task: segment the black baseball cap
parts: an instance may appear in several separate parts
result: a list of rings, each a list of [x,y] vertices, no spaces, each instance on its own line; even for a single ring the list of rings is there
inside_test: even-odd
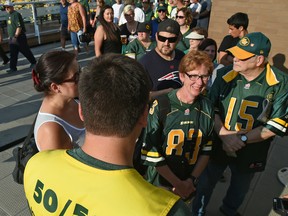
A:
[[[173,34],[178,35],[180,34],[180,27],[177,21],[170,19],[165,19],[165,20],[159,23],[158,27],[158,31],[157,31],[158,33],[162,31],[164,32],[168,32]]]
[[[145,22],[141,23],[139,23],[137,28],[137,32],[145,32],[150,33],[151,31],[151,27],[149,23]]]

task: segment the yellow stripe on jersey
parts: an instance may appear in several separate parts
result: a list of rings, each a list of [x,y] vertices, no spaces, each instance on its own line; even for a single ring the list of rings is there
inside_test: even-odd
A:
[[[267,69],[266,76],[266,80],[269,86],[275,85],[279,83],[279,81],[277,79],[276,75],[271,67],[269,63],[267,63]]]
[[[227,73],[222,77],[227,83],[233,80],[238,74],[239,73],[233,70],[232,70]]]
[[[146,151],[148,150],[141,149],[141,154],[146,155],[152,157],[162,157],[160,153],[156,152]]]

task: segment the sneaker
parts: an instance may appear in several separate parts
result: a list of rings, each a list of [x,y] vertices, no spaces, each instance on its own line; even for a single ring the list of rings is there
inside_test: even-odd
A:
[[[10,69],[5,72],[9,73],[12,73],[17,72],[17,69]]]
[[[4,61],[3,64],[4,65],[5,65],[10,61],[9,57],[8,60]]]

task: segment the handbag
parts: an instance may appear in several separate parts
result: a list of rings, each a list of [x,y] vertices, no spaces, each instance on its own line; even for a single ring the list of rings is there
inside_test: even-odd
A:
[[[83,32],[85,33],[82,33],[79,37],[79,39],[81,43],[85,43],[89,44],[91,41],[91,37],[89,33]]]
[[[13,178],[15,182],[19,184],[23,184],[23,178],[26,165],[30,158],[39,152],[35,141],[33,131],[34,131],[34,127],[36,120],[37,116],[36,116],[34,121],[27,136],[24,141],[22,147],[17,147],[13,149],[13,156],[16,162],[15,167],[12,173]]]

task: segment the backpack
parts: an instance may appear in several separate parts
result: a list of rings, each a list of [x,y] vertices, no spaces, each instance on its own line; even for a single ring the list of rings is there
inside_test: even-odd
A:
[[[141,151],[144,139],[145,133],[145,128],[143,128],[139,137],[137,141],[136,142],[133,158],[133,160],[134,168],[142,175],[144,175],[146,173],[147,167],[141,163]],[[169,98],[167,94],[165,94],[157,97],[156,98],[158,102],[159,112],[160,113],[159,118],[159,122],[161,127],[164,127],[166,120],[167,114],[171,111],[171,107]]]
[[[24,172],[26,165],[30,158],[39,152],[37,147],[36,144],[33,133],[36,120],[37,116],[36,116],[34,121],[26,138],[22,146],[23,147],[17,147],[13,149],[13,156],[16,162],[15,167],[12,173],[13,178],[15,182],[19,184],[23,184],[23,180]]]

